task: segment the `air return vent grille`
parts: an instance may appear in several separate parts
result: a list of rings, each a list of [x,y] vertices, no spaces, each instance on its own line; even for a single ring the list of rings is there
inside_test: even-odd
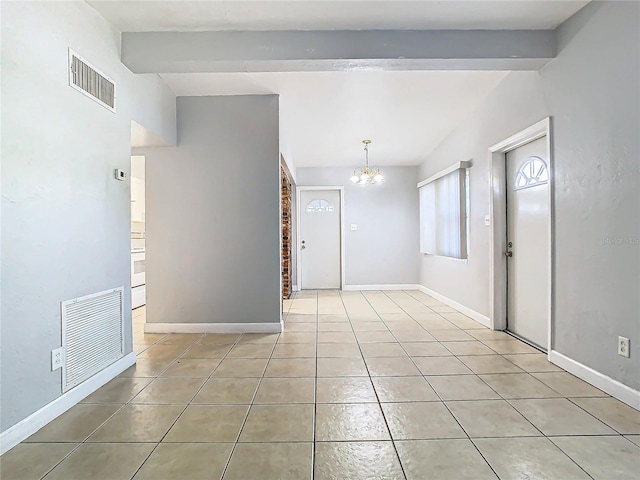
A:
[[[69,51],[69,82],[70,86],[86,95],[113,112],[115,112],[115,84],[112,80],[92,66],[70,49]]]
[[[124,355],[123,306],[123,297],[124,287],[106,291],[62,302],[62,344],[65,349],[65,361],[63,367],[63,391],[67,391],[114,362]]]

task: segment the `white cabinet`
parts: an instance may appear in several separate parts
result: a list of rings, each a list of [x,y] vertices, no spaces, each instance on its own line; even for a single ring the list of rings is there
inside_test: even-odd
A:
[[[143,180],[131,176],[131,222],[145,222],[145,185]]]

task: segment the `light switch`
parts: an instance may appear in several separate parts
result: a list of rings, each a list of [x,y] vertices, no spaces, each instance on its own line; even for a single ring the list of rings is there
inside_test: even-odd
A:
[[[350,230],[353,231],[357,231],[357,224],[350,224]]]
[[[484,225],[486,226],[490,226],[491,224],[491,220],[490,215],[486,215],[484,218]]]

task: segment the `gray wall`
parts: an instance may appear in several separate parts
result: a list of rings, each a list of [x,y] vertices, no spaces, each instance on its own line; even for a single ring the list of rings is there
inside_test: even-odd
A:
[[[353,173],[353,168],[297,168],[298,186],[344,186],[345,260],[345,284],[350,285],[393,284],[418,284],[419,219],[417,183],[417,167],[382,167],[385,180],[382,184],[364,187],[352,184],[349,180]],[[350,231],[349,225],[353,223],[357,224],[357,231]]]
[[[130,143],[131,119],[136,121],[167,142],[175,142],[175,97],[156,75],[135,76],[119,62],[120,34],[84,2],[2,2],[2,101],[1,124],[2,212],[1,403],[0,429],[4,431],[61,395],[61,370],[51,371],[51,350],[61,345],[60,301],[120,286],[125,286],[125,352],[132,352],[130,299],[130,183],[116,181],[113,174],[115,168],[130,170]],[[68,52],[69,46],[117,82],[117,113],[112,113],[68,86]]]
[[[554,122],[555,193],[556,211],[556,305],[555,348],[562,353],[636,389],[640,389],[640,253],[638,241],[640,230],[640,4],[636,2],[597,2],[585,8],[559,29],[560,52],[557,59],[541,71],[543,93]],[[631,359],[616,355],[618,335],[631,338]]]
[[[278,137],[278,97],[274,95],[259,96],[179,97],[177,103],[178,127],[178,147],[146,149],[146,265],[147,323],[256,323],[280,321],[280,179]]]
[[[511,73],[474,114],[446,139],[421,167],[421,179],[455,161],[473,159],[474,165],[471,169],[471,252],[467,263],[429,257],[422,257],[420,275],[423,284],[485,315],[489,315],[489,228],[483,226],[483,216],[489,213],[488,147],[549,115],[553,118],[553,150],[555,167],[556,267],[554,349],[581,363],[636,389],[640,389],[640,261],[638,241],[640,209],[638,160],[640,156],[638,139],[640,98],[640,42],[639,33],[640,4],[633,2],[593,2],[559,28],[559,55],[539,73]],[[630,360],[616,354],[617,335],[631,338],[632,352]]]

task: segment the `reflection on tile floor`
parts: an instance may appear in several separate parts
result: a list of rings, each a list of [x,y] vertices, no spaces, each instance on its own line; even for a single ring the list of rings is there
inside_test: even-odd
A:
[[[278,335],[160,335],[143,333],[144,307],[133,312],[134,347],[138,363],[2,457],[0,465],[2,479],[116,480],[121,479],[240,479],[244,480],[329,479],[547,479],[635,479],[640,471],[640,413],[549,363],[541,353],[501,332],[493,332],[431,297],[416,291],[363,292],[303,291],[285,303],[285,333]]]

